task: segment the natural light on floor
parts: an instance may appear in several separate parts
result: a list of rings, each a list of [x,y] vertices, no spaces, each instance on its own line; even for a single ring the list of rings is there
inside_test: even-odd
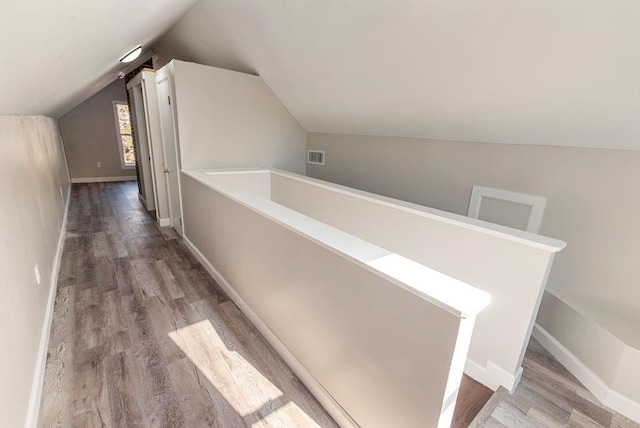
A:
[[[208,382],[201,381],[203,387],[213,394],[221,396],[251,426],[297,426],[320,427],[315,421],[268,379],[238,351],[234,344],[237,339],[233,337],[233,333],[221,325],[217,330],[209,319],[180,328],[167,334],[193,363]]]

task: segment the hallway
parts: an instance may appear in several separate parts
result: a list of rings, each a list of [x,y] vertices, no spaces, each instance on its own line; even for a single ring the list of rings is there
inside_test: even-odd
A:
[[[244,427],[336,427],[335,423],[295,375],[169,228],[158,228],[138,200],[136,182],[73,185],[67,231],[56,299],[45,376],[39,427]],[[632,422],[602,405],[537,342],[532,339],[525,358],[523,379],[512,394],[497,394],[489,404],[491,391],[464,375],[452,426],[531,427],[554,426],[639,427]]]
[[[247,426],[332,427],[336,425],[306,388],[190,253],[171,229],[159,229],[138,201],[136,182],[73,185],[67,230],[48,353],[39,426],[44,427],[148,427],[234,427]]]

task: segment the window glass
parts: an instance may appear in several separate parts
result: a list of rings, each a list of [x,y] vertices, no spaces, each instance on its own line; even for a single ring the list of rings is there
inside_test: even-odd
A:
[[[119,135],[119,140],[121,152],[121,157],[123,165],[129,167],[135,166],[136,162],[134,149],[132,132],[129,108],[127,104],[117,103],[115,104],[117,128]]]

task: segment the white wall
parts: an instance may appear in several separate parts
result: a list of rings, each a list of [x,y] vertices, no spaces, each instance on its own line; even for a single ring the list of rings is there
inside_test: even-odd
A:
[[[444,309],[442,303],[420,297],[401,282],[360,260],[363,254],[387,256],[389,252],[297,214],[265,199],[236,190],[231,186],[220,191],[213,179],[208,186],[183,173],[182,178],[183,208],[187,243],[219,282],[342,426],[350,426],[335,405],[329,404],[335,400],[360,427],[449,427],[475,314],[483,307],[480,303],[464,317],[451,307]],[[486,302],[488,296],[450,279],[430,277],[433,282],[444,281],[460,290],[458,302],[475,297]]]
[[[410,207],[403,207],[399,201],[388,202],[334,190],[320,183],[314,184],[273,173],[271,180],[271,199],[275,202],[428,267],[491,294],[491,304],[478,316],[465,371],[468,375],[494,390],[501,386],[511,390],[519,380],[522,361],[554,254],[565,246],[563,242],[515,231],[512,235],[508,229],[496,227],[492,229],[483,228],[482,222],[433,210],[417,211]],[[446,284],[440,283],[441,287],[456,295]]]
[[[181,163],[182,169],[270,166],[301,173],[305,172],[306,133],[260,77],[181,61],[173,61],[175,94]]]
[[[65,150],[70,174],[72,179],[84,179],[98,177],[119,177],[123,176],[136,177],[135,168],[122,168],[113,108],[113,101],[127,101],[126,87],[123,79],[116,79],[107,87],[82,103],[59,119],[60,130],[65,143]],[[97,162],[101,162],[101,168],[97,167]]]
[[[46,357],[46,348],[41,347],[43,328],[47,335],[53,303],[55,278],[52,277],[58,262],[56,257],[69,189],[69,179],[62,146],[56,121],[47,117],[0,116],[0,201],[3,207],[0,211],[0,269],[2,273],[2,296],[0,303],[0,385],[0,427],[19,427],[25,425],[34,373],[43,374],[44,360],[39,358]],[[41,283],[37,284],[34,272],[36,263],[40,269]]]
[[[310,176],[460,214],[466,215],[472,188],[474,184],[547,197],[547,203],[539,234],[563,240],[568,245],[556,258],[547,287],[569,293],[578,294],[614,307],[618,314],[637,314],[640,310],[640,292],[637,285],[640,280],[640,266],[637,262],[637,244],[640,240],[640,167],[640,152],[629,151],[450,142],[412,139],[316,134],[309,134],[309,148],[326,150],[326,166],[307,165]]]
[[[157,44],[160,57],[175,58],[260,74],[307,131],[342,134],[385,135],[475,142],[640,149],[640,74],[638,70],[640,43],[640,3],[634,0],[548,0],[526,1],[501,0],[469,1],[304,1],[286,2],[260,1],[200,0]]]

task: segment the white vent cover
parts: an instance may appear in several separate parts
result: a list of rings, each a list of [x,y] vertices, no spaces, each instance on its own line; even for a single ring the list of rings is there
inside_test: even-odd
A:
[[[324,151],[314,150],[308,150],[307,155],[307,163],[312,164],[320,165],[324,165],[325,161],[325,153]]]

